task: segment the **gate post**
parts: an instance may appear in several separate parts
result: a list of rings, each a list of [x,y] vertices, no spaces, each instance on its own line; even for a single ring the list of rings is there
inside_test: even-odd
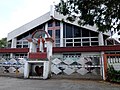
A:
[[[103,79],[106,80],[107,68],[107,55],[105,54],[103,55],[104,59],[104,65],[103,63],[104,67],[103,65],[104,69],[103,67],[103,74],[104,72],[103,77]]]
[[[102,64],[101,62],[102,66],[102,77],[104,81],[105,79],[105,74],[104,67],[105,69],[104,64],[105,64],[104,61],[104,54],[105,56],[104,52],[101,52],[101,58]]]

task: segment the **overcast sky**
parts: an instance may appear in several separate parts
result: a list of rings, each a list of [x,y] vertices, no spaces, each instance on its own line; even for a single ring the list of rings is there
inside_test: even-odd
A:
[[[54,1],[56,5],[60,0],[0,0],[0,39],[8,36],[6,35],[11,31],[29,22],[46,13],[50,10],[50,5],[54,5],[53,4]]]

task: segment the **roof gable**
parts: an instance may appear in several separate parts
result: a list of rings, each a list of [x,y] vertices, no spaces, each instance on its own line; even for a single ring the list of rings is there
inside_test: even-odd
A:
[[[77,19],[75,22],[71,22],[66,20],[67,16],[65,16],[61,14],[57,13],[59,12],[54,12],[54,17],[51,17],[51,12],[49,12],[39,17],[24,25],[14,30],[9,33],[8,32],[7,41],[8,41],[26,32],[36,27],[37,26],[42,24],[48,21],[53,18],[57,20],[61,20],[60,21],[64,20],[64,22],[69,23],[74,25],[79,26],[77,22]],[[80,26],[80,27],[88,29],[93,31],[98,32],[96,26],[91,26],[88,25],[84,26]],[[107,32],[106,35],[108,35]]]
[[[15,37],[16,37],[30,30],[35,27],[44,23],[51,19],[50,14],[50,12],[47,13],[39,17],[24,25],[14,30],[9,33],[8,32],[7,41],[8,41],[14,38]]]

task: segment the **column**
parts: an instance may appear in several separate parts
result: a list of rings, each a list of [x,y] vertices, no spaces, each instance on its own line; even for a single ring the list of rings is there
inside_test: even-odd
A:
[[[104,52],[101,52],[101,64],[102,66],[101,70],[101,74],[104,81],[105,79],[105,74],[104,71],[105,73],[104,68],[105,68],[104,65],[104,56],[103,58]]]
[[[45,26],[45,31],[48,32],[48,23],[46,23]],[[47,35],[45,35],[45,38],[47,38]]]
[[[17,40],[18,39],[14,38],[12,40],[11,48],[16,48]]]
[[[60,47],[63,47],[63,24],[64,23],[60,22]]]
[[[101,32],[100,31],[98,36],[99,42],[99,46],[105,45],[104,44],[103,33]]]

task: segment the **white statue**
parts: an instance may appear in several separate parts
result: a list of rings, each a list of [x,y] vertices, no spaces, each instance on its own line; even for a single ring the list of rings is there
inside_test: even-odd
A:
[[[41,35],[40,38],[38,40],[39,51],[42,52],[44,52],[44,45],[45,41],[42,37]]]

